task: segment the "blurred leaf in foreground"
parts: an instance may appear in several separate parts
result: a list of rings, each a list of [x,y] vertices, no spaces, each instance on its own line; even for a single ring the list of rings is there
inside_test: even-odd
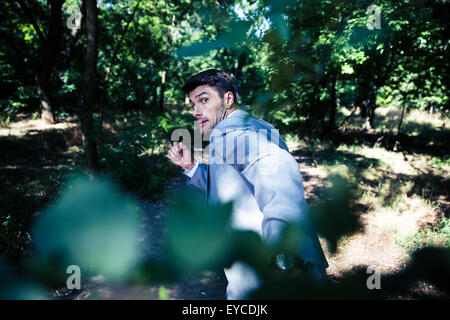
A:
[[[204,201],[197,199],[178,198],[175,202],[171,209],[168,223],[167,248],[168,253],[175,263],[180,264],[185,270],[200,271],[210,268],[217,268],[222,266],[229,256],[232,245],[230,236],[229,221],[231,210],[231,204],[213,207],[208,207]]]
[[[166,289],[164,286],[160,286],[159,291],[159,299],[162,300],[169,300],[170,298]]]
[[[36,282],[31,279],[20,277],[11,270],[7,265],[0,261],[0,300],[42,300],[50,298],[44,289],[44,288],[39,286]]]
[[[90,270],[97,272],[113,280],[123,280],[134,266],[139,262],[138,241],[139,224],[137,206],[135,202],[128,196],[119,191],[115,185],[105,178],[97,177],[92,181],[84,177],[76,177],[68,182],[69,187],[57,201],[53,203],[43,215],[36,221],[33,233],[34,244],[39,254],[48,257],[58,256],[66,265],[76,265],[80,267],[81,271]]]

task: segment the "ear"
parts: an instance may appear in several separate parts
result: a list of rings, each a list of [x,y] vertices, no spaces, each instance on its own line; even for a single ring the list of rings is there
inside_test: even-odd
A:
[[[225,93],[224,98],[224,103],[226,108],[232,107],[231,106],[234,102],[234,96],[232,92],[230,91],[229,91]]]

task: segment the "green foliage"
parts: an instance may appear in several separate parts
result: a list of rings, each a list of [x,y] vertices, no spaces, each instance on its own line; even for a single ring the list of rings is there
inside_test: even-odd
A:
[[[426,247],[450,247],[450,218],[445,218],[441,219],[437,225],[431,228],[427,228],[417,233],[416,235],[407,237],[399,241],[400,243],[408,252],[417,250]]]
[[[173,262],[186,270],[197,271],[216,268],[224,264],[230,254],[231,242],[230,231],[228,226],[231,210],[231,205],[229,204],[222,207],[209,207],[202,200],[197,198],[192,199],[182,198],[173,205],[169,216],[167,242],[169,254]]]
[[[41,300],[50,298],[48,294],[43,287],[39,285],[36,281],[28,278],[24,279],[19,277],[7,264],[0,260],[0,280],[2,284],[0,287],[0,300]]]
[[[48,208],[36,222],[32,235],[36,251],[40,258],[53,258],[58,257],[63,265],[77,264],[82,270],[94,270],[113,280],[122,280],[127,276],[130,269],[138,263],[139,255],[137,244],[140,217],[136,204],[131,197],[121,193],[117,187],[104,178],[96,178],[92,182],[86,177],[75,177],[69,182],[68,186],[59,199],[52,204]]]
[[[159,299],[162,300],[169,300],[170,298],[165,287],[164,286],[160,286],[159,291]]]
[[[175,173],[174,167],[170,166],[168,161],[163,155],[149,155],[139,156],[134,153],[128,153],[115,148],[100,152],[101,161],[107,173],[120,182],[123,187],[130,191],[134,192],[141,197],[156,199],[164,188],[166,183]]]
[[[232,75],[240,92],[243,103],[266,115],[282,108],[292,119],[307,118],[309,125],[317,130],[335,129],[337,123],[335,113],[339,104],[350,109],[359,107],[362,117],[369,117],[373,123],[373,109],[386,104],[398,95],[410,108],[447,110],[448,106],[448,47],[446,43],[445,6],[439,2],[409,1],[401,4],[388,1],[354,1],[350,4],[343,0],[321,1],[226,1],[219,5],[206,1],[150,1],[142,2],[134,1],[115,1],[99,4],[99,24],[102,31],[99,35],[99,103],[108,107],[131,108],[152,111],[155,122],[159,121],[158,116],[164,113],[164,102],[176,103],[185,98],[180,89],[185,80],[193,73],[212,67],[224,70]],[[10,18],[1,31],[15,35],[2,41],[1,70],[8,93],[0,98],[4,123],[23,108],[32,110],[36,108],[37,96],[33,82],[18,79],[30,78],[23,66],[23,58],[17,51],[28,53],[27,60],[39,61],[41,52],[40,40],[30,22],[18,13],[15,5],[4,3],[1,8]],[[73,46],[68,58],[62,50],[57,62],[67,59],[71,62],[50,82],[59,108],[76,112],[83,64],[84,23],[82,28],[75,38],[64,27],[61,48]],[[381,21],[380,29],[368,29],[370,14],[367,10],[371,4],[380,7]],[[40,2],[32,5],[38,23],[45,24],[46,7]],[[75,1],[66,1],[64,8],[74,5]],[[64,11],[63,18],[67,20],[68,14]],[[104,81],[107,73],[110,80]]]
[[[131,113],[111,120],[117,132],[103,131],[102,136],[103,144],[99,146],[99,154],[100,162],[105,171],[119,182],[127,190],[134,193],[143,198],[155,199],[160,196],[168,180],[176,174],[179,170],[161,153],[170,142],[170,134],[174,129],[187,123],[184,117],[176,118],[168,112],[158,117],[156,122],[151,119],[147,119],[145,114],[137,113]]]
[[[359,268],[323,287],[311,287],[302,274],[276,271],[269,264],[274,253],[273,248],[267,248],[255,232],[233,231],[228,227],[232,204],[216,207],[210,207],[194,198],[175,197],[170,211],[165,256],[156,260],[144,256],[138,243],[140,218],[135,202],[107,179],[96,177],[79,177],[69,181],[67,189],[46,211],[36,218],[33,230],[34,256],[22,262],[13,274],[7,265],[0,264],[2,287],[0,295],[3,299],[44,299],[49,298],[44,292],[51,286],[62,286],[65,273],[61,272],[68,265],[75,264],[81,267],[83,274],[100,274],[117,284],[132,281],[156,283],[163,281],[179,279],[180,275],[187,272],[197,273],[230,265],[233,261],[240,260],[252,265],[262,277],[263,285],[252,297],[263,299],[285,298],[294,299],[363,299],[385,298],[405,292],[419,279],[430,281],[443,290],[448,290],[448,250],[441,248],[425,248],[414,252],[410,266],[396,274],[384,275],[382,290],[368,290],[366,286],[367,274],[363,268]],[[332,230],[338,223],[341,234],[323,232],[325,239],[331,243],[353,230],[344,212],[340,215],[319,221],[321,230]],[[345,178],[334,177],[331,189],[325,193],[332,195],[344,193]],[[348,197],[339,196],[339,199],[326,199],[328,209],[342,201],[342,210],[348,207]],[[285,233],[282,242],[288,245],[299,236],[293,231]],[[167,289],[159,283],[159,299],[168,299]]]
[[[448,118],[449,88],[448,4],[441,1],[358,1],[268,0],[244,1],[164,1],[98,1],[99,28],[96,118],[95,122],[100,161],[103,171],[118,182],[122,188],[142,198],[157,199],[169,179],[179,171],[163,155],[171,142],[170,135],[176,127],[192,129],[192,119],[180,88],[190,75],[208,68],[222,69],[232,75],[241,97],[240,102],[272,122],[285,133],[302,136],[311,143],[308,147],[310,155],[321,157],[321,164],[329,168],[344,164],[351,174],[331,177],[327,182],[332,187],[323,190],[322,201],[311,209],[320,234],[324,236],[333,252],[339,239],[358,229],[354,206],[359,194],[358,184],[367,183],[363,173],[379,171],[372,193],[388,208],[394,208],[401,197],[397,193],[406,180],[414,180],[413,194],[421,192],[429,184],[419,180],[439,181],[433,188],[445,187],[446,180],[430,177],[391,177],[384,171],[386,163],[377,159],[357,156],[358,146],[364,143],[412,153],[430,151],[443,156],[432,160],[432,167],[442,169],[448,166],[448,131],[444,123],[441,128],[411,120],[403,125],[401,134],[392,135],[400,120],[377,115],[374,109],[396,107],[411,113],[416,109],[438,111]],[[53,256],[69,264],[74,259],[84,266],[121,280],[127,277],[127,272],[140,262],[134,244],[137,233],[135,203],[104,180],[76,180],[39,220],[32,239],[43,261],[33,263],[48,267]],[[269,252],[254,233],[231,233],[226,227],[231,207],[210,208],[181,199],[172,207],[169,230],[166,265],[147,261],[148,270],[133,270],[154,279],[162,275],[175,278],[183,267],[197,273],[206,268],[218,268],[238,258],[263,270]],[[10,125],[20,113],[33,113],[33,119],[39,118],[39,100],[35,79],[39,72],[46,49],[31,21],[14,1],[0,3],[0,67],[2,91],[0,97],[0,126]],[[23,255],[30,240],[29,229],[30,219],[61,191],[62,177],[0,185],[0,250],[4,256]],[[63,25],[54,72],[50,76],[48,88],[57,115],[62,118],[79,114],[79,100],[85,55],[86,33],[84,19],[81,28],[75,36]],[[424,231],[407,241],[411,249],[438,243],[448,246],[448,218],[435,229]],[[340,285],[321,297],[367,297],[368,293],[354,287],[354,281],[363,281],[363,270],[355,276],[345,274]],[[32,281],[22,283],[6,267],[0,276],[17,285],[17,292],[9,292],[9,297],[27,298],[41,296],[40,286]],[[49,30],[49,5],[44,1],[27,1],[34,19],[41,30]],[[428,257],[446,267],[448,252],[423,249],[414,259],[421,267]],[[366,25],[369,18],[367,8],[374,3],[381,9],[381,29],[369,30]],[[352,129],[377,129],[381,134],[347,136],[342,128],[350,123]],[[305,293],[288,281],[284,287],[291,297],[311,297],[318,292]],[[292,241],[301,239],[301,232],[295,228],[286,233],[285,248],[291,248]],[[429,273],[424,275],[412,267],[408,279],[432,278]],[[63,23],[69,16],[65,9],[81,1],[67,0],[63,6]],[[101,125],[117,123],[107,118],[119,114],[119,124],[109,131]],[[42,160],[41,167],[53,165],[37,151],[32,154]],[[261,291],[262,297],[274,295],[269,285]],[[348,144],[351,151],[336,150],[335,144]],[[162,300],[170,297],[162,285],[158,294]],[[6,156],[1,168],[18,165],[10,162]],[[330,144],[321,151],[317,144]],[[71,158],[71,164],[76,166],[78,159]],[[133,118],[132,110],[142,114]]]

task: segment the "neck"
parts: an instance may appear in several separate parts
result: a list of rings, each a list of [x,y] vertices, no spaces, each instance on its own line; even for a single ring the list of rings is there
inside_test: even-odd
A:
[[[224,109],[224,110],[221,120],[222,120],[228,117],[234,112],[240,109],[235,107],[233,108],[228,108]]]
[[[233,108],[227,109],[226,112],[226,117],[227,117],[233,113],[234,112],[240,109],[237,108],[235,107]]]

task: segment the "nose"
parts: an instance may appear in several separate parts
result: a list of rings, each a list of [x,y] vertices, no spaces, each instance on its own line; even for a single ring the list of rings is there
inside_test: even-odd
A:
[[[199,118],[203,115],[202,114],[198,107],[196,106],[198,105],[194,105],[193,117],[194,116],[195,118]]]

